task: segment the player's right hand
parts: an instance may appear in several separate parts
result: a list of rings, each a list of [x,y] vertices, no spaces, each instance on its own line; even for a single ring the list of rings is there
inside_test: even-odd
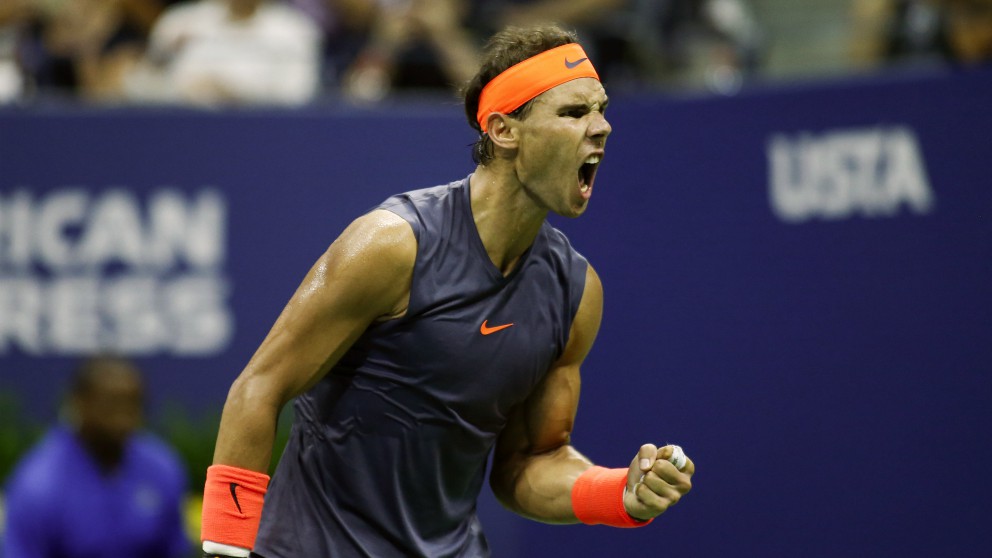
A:
[[[695,471],[694,463],[687,457],[683,470],[679,471],[668,459],[673,453],[673,446],[669,445],[659,448],[652,444],[644,444],[630,464],[627,481],[627,489],[624,495],[624,503],[627,513],[635,519],[647,520],[659,515],[678,502],[691,488],[691,478]]]

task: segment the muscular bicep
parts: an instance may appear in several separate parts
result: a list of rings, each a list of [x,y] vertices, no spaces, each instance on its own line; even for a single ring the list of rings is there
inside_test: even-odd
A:
[[[497,459],[515,454],[539,454],[554,450],[569,443],[578,404],[581,380],[579,368],[592,347],[600,325],[602,314],[602,284],[590,265],[587,272],[585,287],[578,311],[571,327],[568,341],[564,351],[535,390],[523,405],[514,410],[506,427],[501,435],[497,449]]]
[[[575,479],[592,463],[571,446],[570,439],[579,399],[580,383],[580,366],[591,348],[599,328],[602,312],[602,288],[598,277],[590,266],[587,273],[584,292],[565,350],[527,400],[512,411],[495,447],[490,483],[496,497],[508,508],[526,517],[553,523],[570,523],[575,521],[570,495]]]
[[[316,262],[285,307],[238,380],[250,380],[278,399],[281,404],[313,385],[328,371],[373,321],[400,315],[405,310],[416,252],[416,240],[408,223],[394,214],[379,210],[366,215],[353,222]]]

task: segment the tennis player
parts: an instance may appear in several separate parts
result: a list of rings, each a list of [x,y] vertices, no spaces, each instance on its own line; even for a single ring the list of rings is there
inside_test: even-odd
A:
[[[467,119],[481,134],[473,153],[478,166],[470,176],[445,185],[399,194],[352,222],[317,261],[229,392],[205,488],[202,531],[203,549],[208,556],[259,556],[273,558],[373,556],[476,557],[490,554],[475,510],[490,451],[494,457],[489,481],[496,496],[510,510],[537,521],[641,527],[669,508],[690,490],[694,464],[687,458],[681,471],[667,460],[676,449],[644,444],[626,468],[597,467],[569,444],[579,396],[580,368],[596,337],[602,314],[602,285],[594,269],[546,219],[549,212],[574,218],[586,211],[611,128],[604,115],[609,100],[590,60],[572,34],[556,27],[509,28],[489,40],[480,70],[464,90]],[[279,410],[294,397],[295,418],[289,442],[271,481],[266,474]]]

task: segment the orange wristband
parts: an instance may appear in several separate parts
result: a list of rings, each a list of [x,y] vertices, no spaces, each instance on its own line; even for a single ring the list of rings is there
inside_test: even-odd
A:
[[[264,498],[270,477],[263,473],[226,465],[211,465],[207,470],[202,512],[201,541],[210,541],[249,549],[253,548],[260,521]]]
[[[573,510],[577,518],[583,523],[590,525],[602,524],[615,527],[628,528],[644,526],[652,522],[654,518],[644,521],[638,520],[628,515],[623,502],[623,498],[627,480],[628,469],[610,469],[598,466],[593,466],[585,471],[575,482],[571,493]]]

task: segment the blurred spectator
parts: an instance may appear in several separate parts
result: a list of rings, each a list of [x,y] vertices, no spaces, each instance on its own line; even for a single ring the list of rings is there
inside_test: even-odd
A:
[[[726,94],[736,93],[745,81],[756,73],[759,67],[764,46],[763,32],[754,15],[750,3],[745,0],[669,0],[661,18],[662,51],[668,67],[667,75],[688,82],[695,74],[710,91]]]
[[[613,89],[635,87],[652,89],[686,84],[703,85],[714,91],[733,94],[745,77],[757,69],[762,41],[760,29],[746,0],[477,0],[472,22],[484,36],[505,25],[523,25],[538,21],[553,21],[576,29],[594,60],[601,77]]]
[[[36,91],[44,95],[97,98],[116,87],[123,61],[131,58],[142,49],[149,29],[169,0],[4,0],[0,13],[0,40],[0,60],[13,58],[21,72],[20,80],[21,94],[27,94]]]
[[[358,30],[362,43],[349,52],[350,60],[337,59],[339,70],[339,86],[347,97],[359,101],[374,102],[397,90],[437,89],[455,91],[473,75],[477,65],[478,47],[476,39],[464,25],[469,6],[466,0],[366,0],[362,8],[364,29]],[[351,13],[356,13],[355,5],[361,1],[332,0],[340,11],[344,4],[350,4]]]
[[[321,90],[331,90],[337,88],[344,73],[352,64],[367,41],[370,30],[378,14],[377,0],[287,0],[290,4],[312,18],[318,25],[322,32],[322,57]]]
[[[25,89],[25,81],[20,63],[17,54],[19,31],[23,24],[31,18],[32,12],[26,0],[5,0],[0,6],[0,104],[16,101],[23,97]]]
[[[884,65],[918,65],[973,64],[992,60],[992,0],[859,0],[852,3],[854,14],[854,28],[852,54],[856,64],[873,68]]]
[[[124,98],[133,101],[180,103],[208,106],[261,104],[300,105],[313,99],[319,90],[320,62],[320,30],[316,22],[305,14],[281,1],[271,0],[197,0],[174,6],[166,10],[154,26],[145,56],[125,77],[122,92]]]
[[[107,356],[85,360],[76,371],[64,409],[66,422],[52,429],[17,465],[6,488],[6,528],[2,547],[6,558],[87,558],[127,556],[154,558],[176,558],[188,556],[191,547],[184,532],[180,506],[187,487],[186,473],[175,453],[161,441],[146,433],[139,433],[143,412],[142,379],[132,363]]]
[[[854,25],[852,36],[854,41],[852,45],[854,61],[859,65],[871,67],[887,64],[943,64],[953,59],[946,30],[945,14],[940,5],[932,0],[859,0],[852,2]]]
[[[956,61],[967,64],[987,63],[992,61],[992,0],[942,0],[946,8],[949,41]]]

